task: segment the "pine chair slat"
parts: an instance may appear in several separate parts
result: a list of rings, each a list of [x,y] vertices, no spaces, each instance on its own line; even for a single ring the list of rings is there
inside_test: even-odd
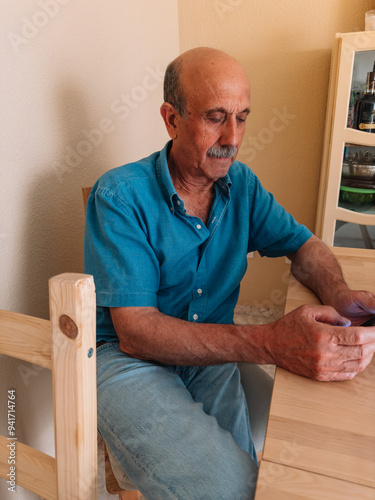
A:
[[[0,310],[0,352],[9,356],[31,362],[45,368],[52,369],[52,359],[51,328],[50,321],[34,317],[8,311]]]
[[[56,469],[56,463],[54,458],[46,454],[17,441],[16,443],[16,478],[17,484],[26,488],[46,499],[52,499],[57,498]],[[8,445],[12,442],[3,436],[0,436],[0,476],[6,478],[9,473],[9,465],[7,462],[10,456]]]
[[[51,369],[53,385],[55,432],[55,459],[16,440],[16,483],[38,494],[47,500],[51,499],[97,500],[96,381],[96,351],[95,347],[96,327],[96,315],[95,292],[93,277],[88,275],[65,273],[49,279],[50,305],[50,321],[0,310],[0,352]],[[0,476],[7,480],[10,468],[8,463],[10,436],[2,436],[0,440]]]

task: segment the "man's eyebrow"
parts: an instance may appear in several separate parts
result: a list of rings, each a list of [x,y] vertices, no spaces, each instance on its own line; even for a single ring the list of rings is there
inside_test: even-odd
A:
[[[205,115],[209,115],[207,114],[218,112],[226,114],[231,114],[233,113],[229,113],[225,108],[219,107],[215,107],[204,112]],[[246,109],[234,114],[241,114],[245,113],[248,114],[250,113],[250,109],[248,108],[244,108]]]

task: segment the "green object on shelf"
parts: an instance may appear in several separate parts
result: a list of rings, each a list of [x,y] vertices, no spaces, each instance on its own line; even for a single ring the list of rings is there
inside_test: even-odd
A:
[[[375,203],[375,189],[354,188],[345,186],[340,186],[340,201],[345,203],[349,203],[355,205],[370,205]]]

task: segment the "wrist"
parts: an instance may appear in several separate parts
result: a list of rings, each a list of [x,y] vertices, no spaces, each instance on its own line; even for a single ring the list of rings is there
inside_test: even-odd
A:
[[[340,302],[340,295],[343,293],[347,293],[349,289],[344,280],[325,287],[319,295],[321,302],[325,305],[331,306],[335,308],[335,305]]]
[[[253,325],[247,325],[241,326],[245,347],[243,353],[243,361],[260,364],[276,364],[272,354],[271,341],[274,328],[273,323],[267,323],[269,324]]]

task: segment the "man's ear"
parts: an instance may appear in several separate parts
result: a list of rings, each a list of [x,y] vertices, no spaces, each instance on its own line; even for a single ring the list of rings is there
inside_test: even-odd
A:
[[[176,139],[178,130],[178,120],[179,116],[173,105],[169,103],[165,102],[161,105],[160,112],[163,119],[168,133],[171,139]]]

